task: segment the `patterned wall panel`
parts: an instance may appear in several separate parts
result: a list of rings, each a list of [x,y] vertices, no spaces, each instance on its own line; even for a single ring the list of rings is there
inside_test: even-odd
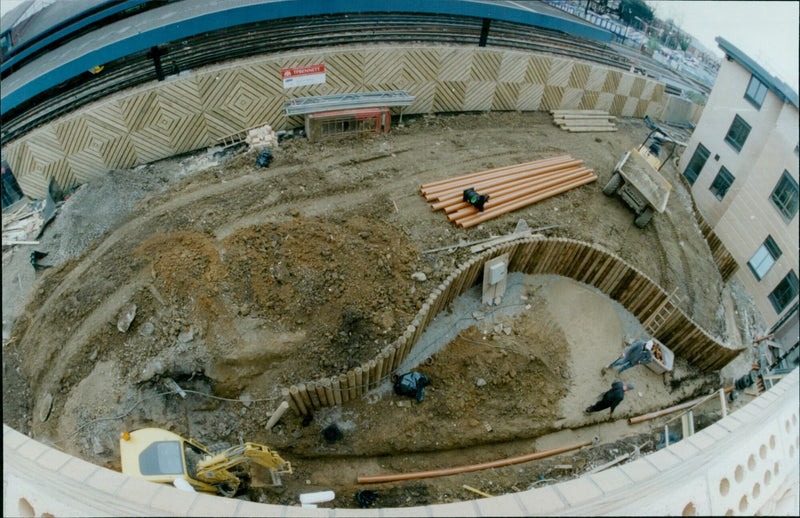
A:
[[[625,106],[626,100],[627,102],[627,97],[623,95],[614,95],[609,112],[616,115],[621,114]]]
[[[560,109],[565,88],[561,87],[546,85],[544,89],[544,93],[542,98],[541,109],[544,110],[555,110]]]
[[[585,110],[596,110],[599,97],[599,92],[587,91],[583,92],[580,105],[579,104],[578,109]]]
[[[540,85],[544,85],[548,84],[548,78],[552,61],[552,58],[534,55],[530,58],[526,72],[525,79],[526,82]]]
[[[602,110],[612,114],[616,115],[616,112],[611,109],[611,105],[614,103],[614,99],[615,95],[605,92],[600,92],[597,96],[597,101],[594,106],[594,110]]]
[[[219,143],[225,137],[266,123],[279,130],[303,126],[303,117],[285,118],[284,103],[294,97],[376,90],[407,90],[416,100],[401,111],[405,114],[481,110],[523,110],[590,109],[605,110],[617,116],[654,116],[663,110],[664,84],[599,65],[521,51],[479,48],[416,45],[405,47],[349,47],[258,57],[222,64],[122,92],[50,123],[3,147],[23,191],[32,198],[42,198],[52,175],[64,189],[99,176],[111,169],[130,167]],[[320,63],[326,64],[326,83],[284,89],[280,69]]]
[[[441,51],[437,49],[419,49],[413,48],[402,53],[402,59],[398,61],[403,66],[403,80],[408,84],[412,84],[418,81],[436,81],[439,74],[441,64],[440,55]]]
[[[578,109],[580,105],[583,96],[584,90],[577,88],[571,88],[569,87],[564,89],[563,95],[558,109],[566,110],[573,109]]]
[[[397,61],[398,51],[389,49],[374,50],[364,51],[364,69],[363,76],[366,89],[384,90],[389,91],[401,89],[399,86],[403,79],[403,68],[397,66]]]
[[[438,83],[434,81],[422,81],[415,84],[411,90],[415,98],[412,104],[404,110],[407,113],[429,113],[434,111],[434,100],[436,96],[437,86]]]
[[[638,100],[636,107],[632,116],[638,118],[643,118],[647,113],[647,109],[649,108],[650,102],[646,100]]]
[[[23,192],[27,194],[30,188],[38,189],[42,194],[46,193],[47,185],[51,175],[56,175],[60,186],[65,186],[60,182],[73,174],[54,129],[50,127],[36,133],[38,138],[27,140],[26,145],[21,149],[18,167],[12,162],[8,163],[17,176],[18,182]],[[25,173],[28,169],[42,172],[29,178],[18,173]],[[13,159],[13,155],[8,158]]]
[[[462,109],[465,100],[467,83],[463,81],[442,81],[437,83],[435,91],[435,96],[433,102],[433,111],[440,112],[454,112]]]
[[[491,106],[491,110],[501,111],[516,110],[521,88],[519,83],[509,83],[501,82],[496,85]]]
[[[617,93],[617,89],[619,85],[622,75],[619,71],[614,70],[608,72],[603,86],[602,91],[606,93]]]
[[[655,85],[651,99],[652,100],[659,103],[664,103],[666,106],[666,102],[665,93],[666,85],[662,83],[655,83]]]
[[[517,104],[517,109],[520,110],[534,111],[542,109],[542,101],[544,94],[545,86],[542,84],[530,84],[526,83],[521,85],[520,91]]]
[[[441,51],[440,56],[439,69],[436,78],[439,81],[458,81],[465,82],[471,79],[471,72],[474,53],[466,49],[448,49]]]
[[[498,74],[497,80],[501,82],[512,83],[522,83],[525,79],[530,55],[516,52],[508,52],[503,54],[502,60]]]
[[[624,117],[632,117],[634,114],[638,105],[639,99],[632,97],[624,97],[625,102],[621,111],[621,115]]]
[[[631,95],[633,85],[635,78],[633,75],[625,73],[621,73],[620,78],[617,89],[615,93],[621,95],[627,96]]]
[[[474,54],[470,71],[470,79],[478,81],[489,81],[496,82],[498,79],[502,61],[503,53],[494,51],[479,52]]]
[[[604,68],[594,66],[591,70],[585,86],[585,90],[594,92],[598,92],[602,91],[609,71]]]
[[[646,100],[652,100],[655,89],[656,84],[652,81],[646,81],[641,93],[640,98]]]
[[[590,65],[583,63],[575,63],[570,74],[567,86],[574,88],[583,90],[587,89],[587,85],[592,68]]]
[[[631,87],[630,94],[631,97],[642,98],[643,94],[644,87],[647,82],[644,78],[640,77],[636,77],[633,82],[633,86]]]
[[[491,110],[497,83],[493,81],[469,81],[466,86],[466,91],[464,103],[464,110],[469,111],[487,111]]]
[[[572,60],[561,58],[554,58],[551,64],[546,85],[548,86],[561,87],[567,87],[572,71],[574,63]]]

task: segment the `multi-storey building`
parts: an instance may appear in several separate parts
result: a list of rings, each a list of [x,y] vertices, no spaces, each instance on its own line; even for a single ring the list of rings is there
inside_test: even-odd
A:
[[[729,42],[721,38],[716,39],[725,54],[715,85],[680,162],[685,177],[692,186],[692,194],[699,211],[740,266],[735,275],[751,295],[765,320],[785,348],[792,348],[798,343],[798,167],[800,148],[798,144],[798,94]]]

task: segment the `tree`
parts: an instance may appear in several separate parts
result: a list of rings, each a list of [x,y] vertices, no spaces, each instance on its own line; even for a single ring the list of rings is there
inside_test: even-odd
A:
[[[649,23],[653,20],[654,16],[652,9],[645,4],[643,0],[622,0],[619,5],[618,10],[618,15],[622,21],[627,24],[631,24],[635,22],[637,17],[645,22]]]

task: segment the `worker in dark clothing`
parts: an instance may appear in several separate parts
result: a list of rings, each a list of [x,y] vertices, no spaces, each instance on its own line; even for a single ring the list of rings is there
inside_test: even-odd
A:
[[[613,416],[614,409],[622,402],[626,391],[634,389],[635,387],[633,383],[624,384],[619,381],[615,381],[612,385],[610,390],[601,395],[597,402],[593,405],[586,408],[584,412],[588,414],[610,408],[610,416]]]
[[[639,340],[628,346],[617,360],[603,368],[601,372],[604,374],[606,369],[617,366],[622,366],[617,372],[618,374],[627,369],[637,365],[650,363],[653,359],[652,349],[653,345],[653,339],[647,341]]]

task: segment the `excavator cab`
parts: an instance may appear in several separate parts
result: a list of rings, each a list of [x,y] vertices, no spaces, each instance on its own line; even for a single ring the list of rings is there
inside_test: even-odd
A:
[[[186,439],[175,433],[157,428],[145,428],[128,433],[123,433],[120,440],[120,454],[123,473],[153,482],[173,484],[176,479],[183,479],[198,491],[234,497],[241,480],[228,470],[244,462],[252,462],[268,468],[275,478],[279,473],[292,473],[291,465],[268,447],[252,443],[235,446],[215,455],[211,454],[205,446],[193,439]]]

